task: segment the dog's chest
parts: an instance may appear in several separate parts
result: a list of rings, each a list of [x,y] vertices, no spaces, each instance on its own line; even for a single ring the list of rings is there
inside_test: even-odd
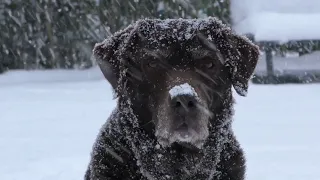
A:
[[[179,172],[179,178],[182,179],[200,179],[198,180],[205,179],[211,179],[209,178],[212,173],[213,176],[215,169],[215,168],[213,164],[213,161],[205,158],[206,157],[202,155],[200,156],[185,155],[179,160],[181,160],[179,165],[176,168],[176,172]]]
[[[167,154],[163,155],[159,154],[156,156],[161,158],[157,159],[150,158],[150,162],[154,162],[154,165],[150,164],[149,168],[145,168],[142,174],[149,180],[189,180],[198,179],[196,180],[213,179],[209,177],[214,176],[215,172],[215,168],[211,159],[206,159],[204,155],[198,156],[187,154],[180,155],[174,154]]]

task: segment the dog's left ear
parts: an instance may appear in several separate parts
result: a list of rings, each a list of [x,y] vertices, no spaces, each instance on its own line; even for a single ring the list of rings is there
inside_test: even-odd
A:
[[[250,40],[245,37],[240,36],[238,35],[232,34],[230,38],[228,41],[230,44],[229,48],[231,48],[231,53],[228,54],[228,61],[226,62],[229,67],[230,65],[231,81],[233,86],[237,93],[242,96],[246,96],[248,89],[248,84],[256,66],[257,62],[259,58],[259,50],[258,46],[254,45]]]

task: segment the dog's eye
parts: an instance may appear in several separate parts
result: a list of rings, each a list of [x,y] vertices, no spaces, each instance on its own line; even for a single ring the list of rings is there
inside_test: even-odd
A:
[[[150,61],[148,64],[148,66],[153,68],[157,67],[158,63],[159,62],[154,61]]]
[[[207,63],[204,65],[205,68],[210,69],[214,67],[214,64],[211,62]]]

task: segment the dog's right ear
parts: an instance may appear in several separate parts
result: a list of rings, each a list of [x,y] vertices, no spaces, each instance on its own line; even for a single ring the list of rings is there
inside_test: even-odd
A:
[[[108,80],[114,90],[117,86],[117,75],[118,77],[117,72],[119,72],[119,70],[116,65],[115,61],[112,57],[114,54],[113,46],[110,44],[105,45],[102,41],[102,43],[97,43],[94,48],[93,50],[93,54],[97,61],[100,69],[105,78]]]
[[[119,76],[119,71],[120,71],[119,67],[119,63],[117,57],[115,57],[116,50],[118,49],[119,44],[119,40],[118,40],[113,37],[110,39],[105,40],[101,43],[97,43],[94,48],[93,50],[93,54],[98,64],[100,69],[102,72],[104,76],[109,82],[113,88],[114,89],[116,89]]]
[[[121,55],[121,51],[123,51],[124,46],[126,40],[131,34],[130,32],[132,31],[133,27],[129,27],[123,30],[117,32],[112,36],[106,39],[102,42],[96,44],[93,50],[93,55],[98,63],[99,66],[104,76],[109,82],[115,91],[116,89],[117,91],[119,76],[120,78],[120,68],[122,59]]]

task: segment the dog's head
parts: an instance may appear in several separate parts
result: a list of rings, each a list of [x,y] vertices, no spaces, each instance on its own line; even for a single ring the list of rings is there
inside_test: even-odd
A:
[[[130,91],[130,97],[143,114],[149,114],[145,118],[144,123],[148,122],[153,123],[154,133],[160,143],[164,146],[169,146],[175,142],[182,144],[186,143],[200,148],[209,135],[209,126],[213,124],[215,115],[224,102],[231,91],[232,85],[239,95],[245,96],[248,88],[248,82],[255,68],[259,54],[258,48],[245,38],[237,35],[215,18],[209,18],[200,20],[185,20],[181,19],[171,20],[141,20],[121,31],[117,32],[114,36],[95,46],[94,54],[98,60],[101,69],[106,78],[118,94],[123,94],[124,89],[121,85],[121,78],[126,80],[126,91]]]

